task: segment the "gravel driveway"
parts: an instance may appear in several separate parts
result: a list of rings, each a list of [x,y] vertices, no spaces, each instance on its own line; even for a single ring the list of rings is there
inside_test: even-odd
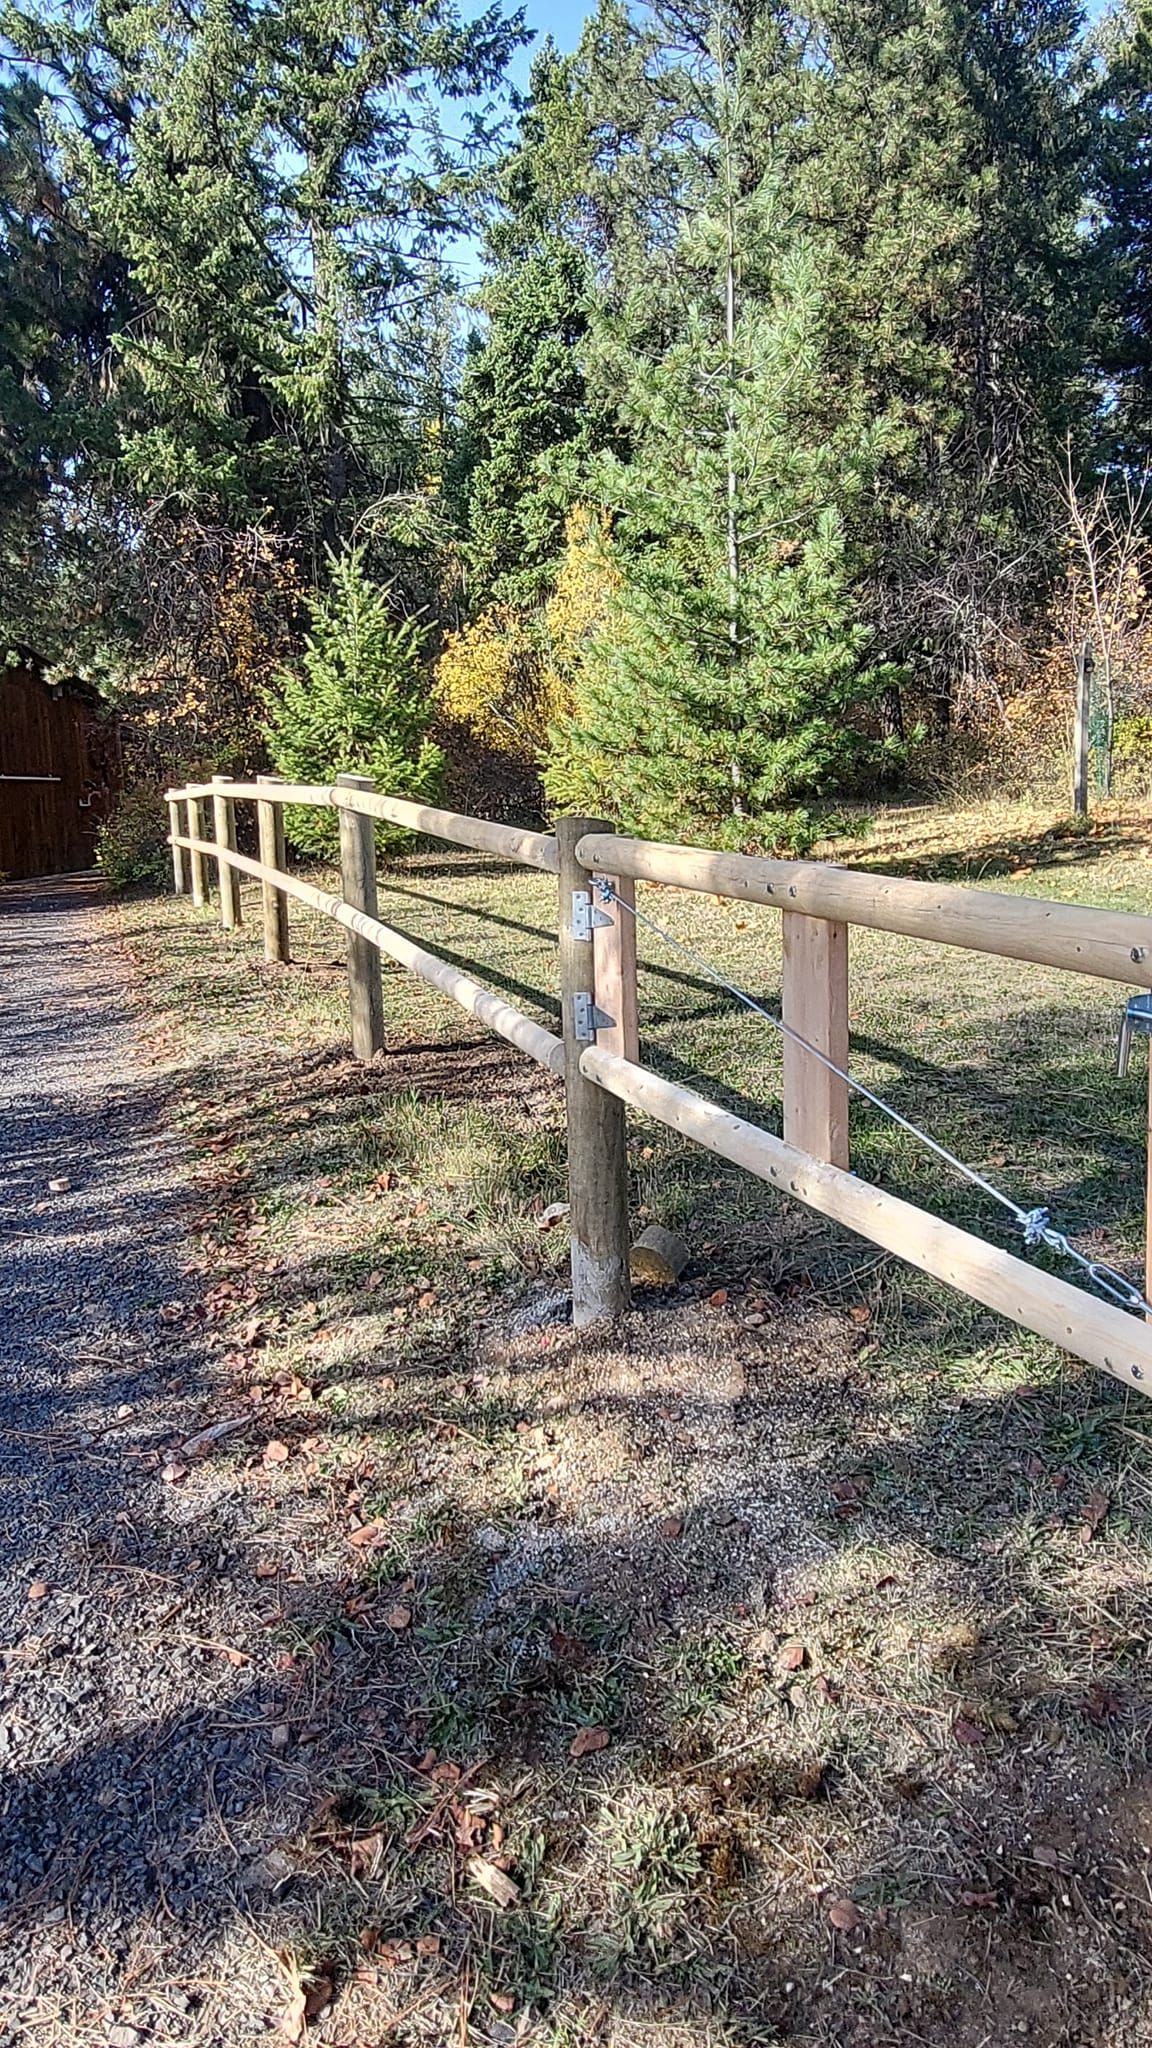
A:
[[[148,1060],[110,910],[89,878],[0,888],[0,1843],[0,2041],[216,2041],[208,1960],[236,1912],[246,1864],[292,1827],[299,1803],[268,1746],[273,1660],[227,1650],[257,1631],[232,1495],[165,1485],[162,1466],[185,1437],[221,1410],[194,1301],[205,1285],[180,1263],[189,1197],[181,1147],[166,1123],[165,1074]]]

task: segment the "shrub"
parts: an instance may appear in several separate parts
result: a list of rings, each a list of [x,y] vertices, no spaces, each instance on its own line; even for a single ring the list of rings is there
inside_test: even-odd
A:
[[[331,559],[328,588],[307,600],[311,621],[298,668],[280,673],[267,742],[276,768],[291,780],[330,784],[339,773],[354,772],[371,777],[382,793],[427,800],[435,794],[444,762],[440,751],[427,737],[432,708],[421,656],[426,633],[415,621],[395,618],[388,589],[372,581],[365,571],[362,547]],[[289,836],[301,851],[330,855],[338,844],[338,824],[332,813],[289,810]],[[409,835],[383,824],[376,831],[379,845],[399,844]]]
[[[109,888],[118,893],[134,886],[165,887],[171,874],[171,855],[167,843],[168,816],[161,789],[141,786],[125,791],[106,821],[99,826],[95,860]]]

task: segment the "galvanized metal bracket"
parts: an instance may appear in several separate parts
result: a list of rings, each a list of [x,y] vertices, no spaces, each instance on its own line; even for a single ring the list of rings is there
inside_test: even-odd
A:
[[[599,1030],[612,1028],[616,1021],[596,1006],[593,995],[588,992],[578,992],[572,997],[574,1037],[580,1042],[592,1042]]]
[[[1121,1078],[1128,1073],[1132,1039],[1134,1034],[1152,1037],[1152,991],[1130,998],[1121,1019],[1118,1043],[1117,1062],[1117,1074]]]
[[[595,928],[611,927],[614,921],[612,917],[595,906],[589,891],[577,890],[572,892],[571,930],[573,937],[580,941],[591,942]]]

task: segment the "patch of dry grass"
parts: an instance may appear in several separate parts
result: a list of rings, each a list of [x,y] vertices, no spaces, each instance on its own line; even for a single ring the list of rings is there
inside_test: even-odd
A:
[[[688,1229],[695,1265],[672,1301],[639,1307],[609,1348],[579,1345],[561,1318],[565,1244],[536,1219],[564,1190],[559,1090],[399,972],[385,975],[393,1049],[369,1070],[346,1059],[340,935],[292,913],[298,965],[270,971],[257,960],[256,920],[231,937],[179,902],[123,908],[160,1059],[172,1064],[199,1192],[197,1252],[219,1291],[221,1370],[274,1421],[289,1456],[273,1470],[225,1449],[188,1487],[230,1486],[249,1500],[252,1573],[274,1571],[284,1761],[308,1786],[313,1820],[289,1843],[230,1822],[243,1908],[220,1950],[217,2038],[238,2038],[285,1997],[283,1956],[333,1989],[307,2030],[319,2040],[688,2047],[773,2041],[975,2048],[1012,2039],[1129,2048],[1152,2039],[1149,1502],[1152,1420],[1140,1402],[656,1130],[632,1133],[635,1208]],[[1137,1264],[1142,1223],[1143,1076],[1119,1084],[1110,1070],[1119,989],[859,932],[853,940],[854,1062],[871,1083],[1106,1256]],[[887,817],[850,857],[913,871],[995,875],[997,885],[1148,909],[1152,882],[1142,817],[1118,817],[1096,838],[1068,840],[1047,819]],[[381,877],[383,914],[554,1021],[554,884],[466,858],[419,855]],[[647,1058],[773,1123],[778,1050],[764,1030],[645,936],[642,999]],[[646,907],[760,995],[778,992],[778,931],[772,915],[651,890]],[[858,1170],[995,1237],[1000,1221],[866,1109],[853,1116]],[[516,1888],[502,1907],[488,1888],[493,1867]],[[279,1878],[262,1888],[257,1865],[275,1849]]]

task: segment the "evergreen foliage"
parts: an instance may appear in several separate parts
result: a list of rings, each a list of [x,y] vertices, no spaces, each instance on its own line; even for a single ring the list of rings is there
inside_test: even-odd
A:
[[[395,616],[389,591],[373,583],[366,572],[362,547],[332,559],[326,588],[308,602],[309,626],[298,665],[278,677],[269,732],[269,747],[277,769],[294,782],[329,783],[341,772],[369,775],[382,793],[424,800],[434,796],[444,759],[428,736],[430,709],[421,658],[424,631],[415,621]],[[302,850],[330,854],[337,844],[338,824],[328,812],[289,811],[289,835]],[[378,825],[378,844],[397,844],[405,838],[401,830]]]
[[[682,828],[686,810],[737,840],[787,835],[789,813],[894,771],[925,724],[942,734],[999,701],[1005,671],[1052,638],[1063,579],[1064,478],[1146,468],[1152,424],[1149,157],[1152,13],[1138,0],[1092,26],[1075,0],[817,0],[807,11],[744,0],[597,0],[572,56],[544,45],[508,138],[506,64],[527,30],[498,0],[467,21],[451,0],[133,0],[0,0],[0,637],[132,692],[157,732],[194,733],[196,747],[250,751],[266,681],[313,621],[280,716],[363,757],[379,718],[383,778],[432,774],[426,727],[408,729],[404,707],[435,698],[522,761],[542,753],[552,798],[610,809],[639,827]],[[332,651],[355,613],[379,640],[363,661]],[[577,583],[579,629],[557,624]],[[477,290],[455,278],[474,258],[483,258]]]

